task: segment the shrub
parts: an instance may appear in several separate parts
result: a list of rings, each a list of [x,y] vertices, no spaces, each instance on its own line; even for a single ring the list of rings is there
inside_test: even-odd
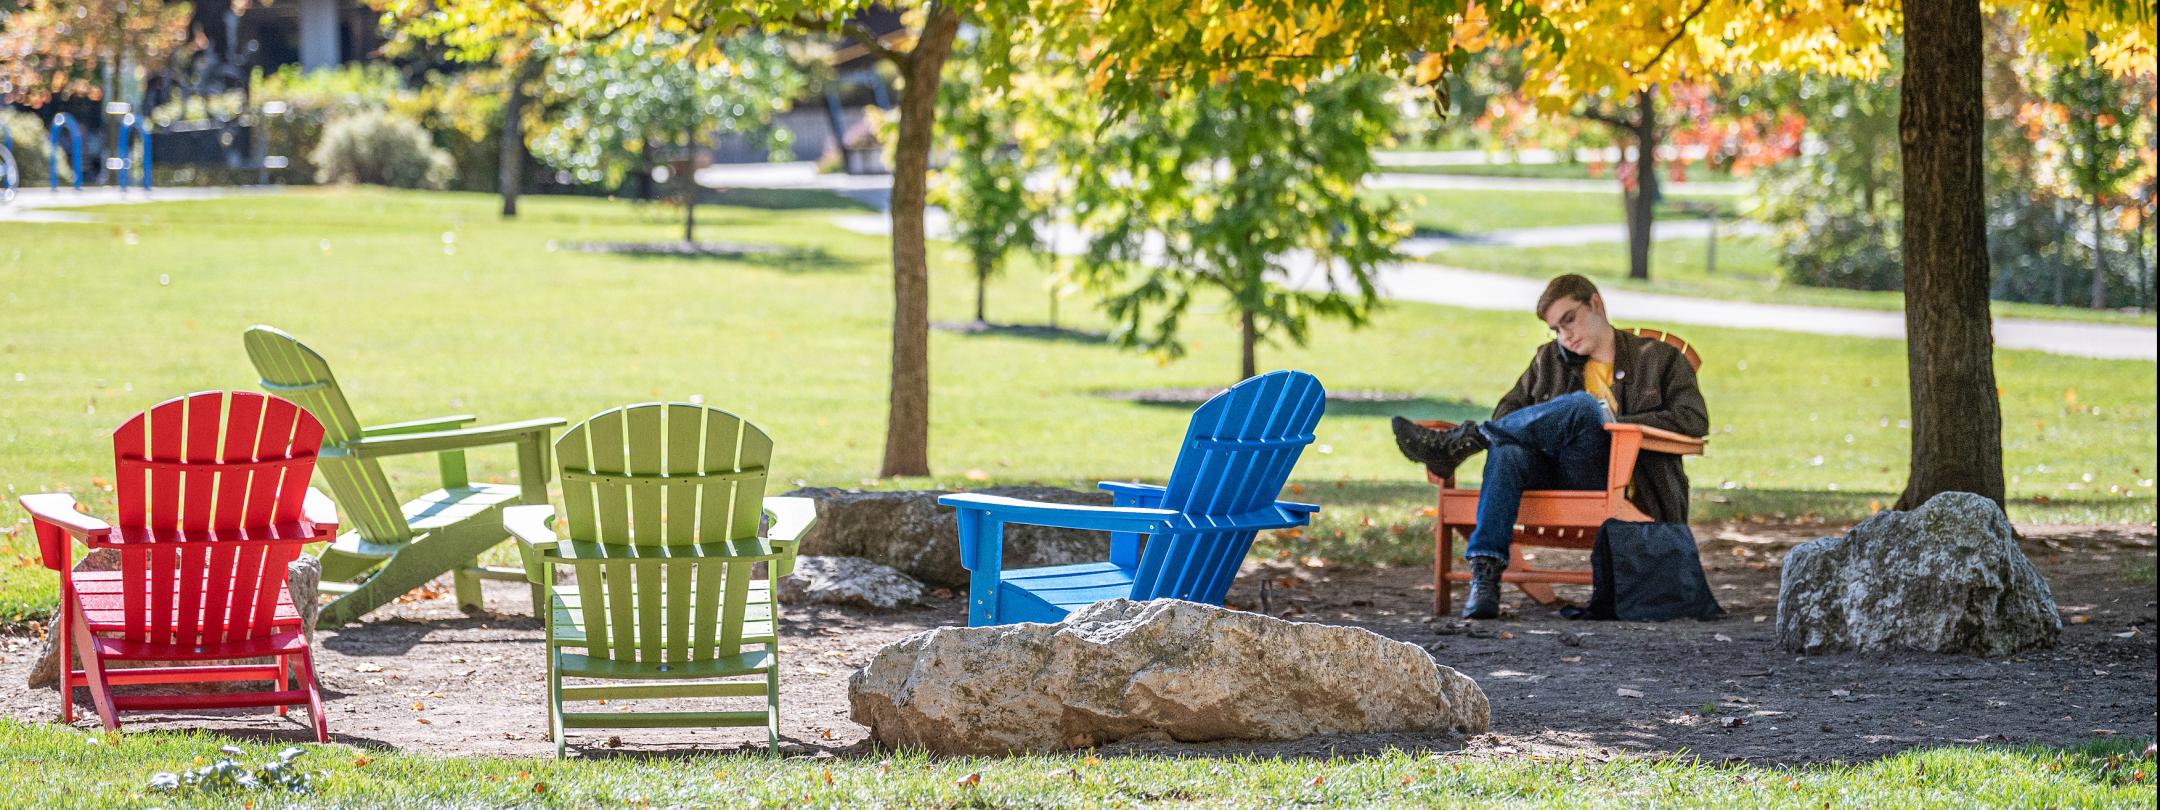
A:
[[[456,175],[455,164],[447,152],[435,146],[422,126],[410,119],[378,110],[367,110],[332,119],[325,127],[320,141],[308,158],[316,167],[315,180],[319,183],[370,183],[402,188],[444,189]]]
[[[41,118],[33,114],[0,108],[0,129],[12,134],[13,144],[12,151],[17,167],[19,185],[23,187],[42,185],[47,182],[49,168],[48,159],[48,132]],[[72,182],[73,174],[66,154],[63,150],[58,166],[59,182],[65,184]]]

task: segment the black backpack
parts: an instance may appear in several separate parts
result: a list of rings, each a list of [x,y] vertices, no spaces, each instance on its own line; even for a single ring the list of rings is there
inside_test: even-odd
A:
[[[1682,618],[1713,619],[1725,616],[1705,577],[1694,538],[1688,526],[1678,523],[1631,522],[1612,519],[1601,525],[1592,553],[1593,591],[1585,618],[1658,621]]]

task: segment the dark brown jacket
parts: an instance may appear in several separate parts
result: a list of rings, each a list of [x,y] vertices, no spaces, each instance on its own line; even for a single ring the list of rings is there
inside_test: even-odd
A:
[[[1618,421],[1665,429],[1697,438],[1707,436],[1709,428],[1706,404],[1698,388],[1696,373],[1679,350],[1661,341],[1615,330],[1614,394],[1619,406]],[[1584,389],[1584,356],[1569,353],[1556,340],[1541,346],[1517,384],[1496,406],[1493,417]],[[1689,484],[1680,456],[1645,451],[1637,457],[1631,501],[1655,521],[1685,523],[1688,515]]]

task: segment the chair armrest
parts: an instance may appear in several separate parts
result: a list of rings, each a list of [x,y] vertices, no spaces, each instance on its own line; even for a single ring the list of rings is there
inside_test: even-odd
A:
[[[1172,510],[1137,507],[1108,507],[1049,503],[970,493],[957,493],[942,496],[937,500],[940,505],[989,513],[1001,521],[1049,527],[1102,531],[1118,531],[1152,533],[1181,514]]]
[[[816,501],[810,497],[766,497],[763,502],[763,511],[772,518],[764,537],[780,555],[773,567],[772,578],[777,579],[793,573],[802,535],[814,524],[817,518]]]
[[[68,541],[70,536],[87,542],[104,539],[111,534],[111,527],[103,521],[78,511],[75,497],[65,493],[26,494],[19,499],[19,505],[32,516],[33,528],[40,546],[41,562],[49,569],[65,573],[71,566],[71,547]]]
[[[1279,500],[1274,503],[1275,507],[1295,514],[1308,515],[1321,511],[1321,505]]]
[[[528,581],[534,584],[552,585],[553,581],[546,557],[557,549],[561,540],[552,528],[553,508],[547,505],[519,505],[504,508],[502,514],[503,527],[517,542]]]
[[[359,438],[345,442],[337,449],[326,449],[322,455],[332,456],[342,453],[363,458],[371,458],[464,449],[474,447],[538,440],[544,443],[549,430],[567,424],[563,418],[548,417],[494,425],[449,430]]]
[[[1166,488],[1161,485],[1108,481],[1098,482],[1098,489],[1112,494],[1114,505],[1125,506],[1152,507],[1160,503]]]
[[[439,430],[460,428],[478,419],[476,415],[462,414],[365,427],[361,429],[361,437],[371,437],[430,432]]]
[[[330,498],[315,487],[309,486],[302,503],[303,516],[320,532],[326,534],[336,534],[339,524],[335,507]]]
[[[1641,435],[1640,449],[1644,451],[1681,455],[1701,455],[1705,451],[1707,440],[1651,426],[1625,423],[1610,423],[1604,426],[1609,433],[1632,432]]]

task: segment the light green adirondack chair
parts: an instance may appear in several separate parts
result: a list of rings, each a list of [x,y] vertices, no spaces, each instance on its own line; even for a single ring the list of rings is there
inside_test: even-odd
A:
[[[336,597],[320,611],[320,623],[330,626],[347,623],[446,572],[454,572],[455,595],[461,609],[481,606],[480,579],[522,580],[521,568],[480,566],[478,556],[509,538],[502,525],[502,508],[513,503],[546,504],[547,444],[550,430],[566,423],[561,418],[542,418],[488,426],[464,427],[477,418],[467,414],[363,428],[323,358],[284,331],[258,324],[245,332],[245,345],[265,390],[295,402],[319,418],[326,432],[316,468],[330,486],[334,502],[352,528],[321,553],[322,593]],[[402,503],[391,489],[377,461],[383,457],[424,453],[438,453],[442,488]],[[466,470],[464,450],[493,445],[516,445],[521,483],[517,486],[470,482]]]
[[[547,605],[550,726],[561,757],[567,728],[626,728],[766,726],[770,745],[777,751],[778,679],[777,609],[771,581],[792,571],[799,538],[816,517],[810,498],[763,497],[772,442],[760,428],[724,411],[686,403],[645,403],[608,410],[570,428],[555,444],[565,504],[561,536],[547,506],[515,506],[504,511],[505,526],[518,540],[537,605]],[[763,697],[760,709],[647,712],[567,712],[565,702],[598,700]],[[564,685],[564,678],[644,681],[636,685]],[[556,574],[574,571],[575,584],[556,585]]]

